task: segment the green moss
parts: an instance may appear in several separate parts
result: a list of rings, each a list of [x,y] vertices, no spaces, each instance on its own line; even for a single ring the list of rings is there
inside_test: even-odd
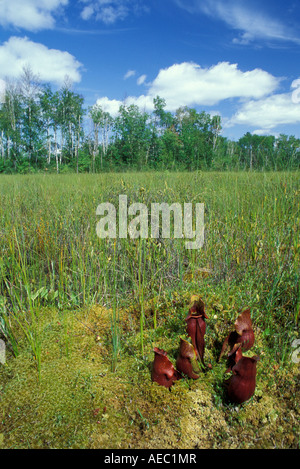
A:
[[[151,366],[153,359],[153,347],[157,346],[166,350],[171,361],[175,364],[179,341],[173,327],[175,322],[180,332],[184,334],[184,321],[186,296],[177,297],[179,306],[173,309],[167,304],[161,314],[157,330],[147,328],[144,332],[144,357],[140,353],[139,316],[129,309],[120,312],[122,347],[115,373],[111,373],[110,311],[100,306],[67,315],[54,309],[41,310],[39,328],[42,346],[41,375],[39,380],[33,357],[24,340],[20,353],[16,358],[8,354],[6,365],[0,367],[0,401],[1,407],[0,444],[6,448],[241,448],[298,447],[299,410],[295,398],[299,373],[297,365],[286,367],[270,361],[265,348],[263,336],[257,327],[255,348],[249,355],[260,353],[262,358],[258,365],[257,386],[255,395],[246,403],[238,407],[225,403],[223,383],[227,360],[219,362],[213,350],[225,335],[230,326],[225,309],[217,312],[208,305],[207,336],[205,357],[212,365],[212,369],[202,374],[198,380],[183,379],[175,383],[170,390],[151,382]]]

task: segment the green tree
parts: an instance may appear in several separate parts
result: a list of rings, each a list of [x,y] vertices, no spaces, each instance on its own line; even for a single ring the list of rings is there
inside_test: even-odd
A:
[[[6,158],[11,161],[15,170],[17,169],[17,162],[20,157],[21,153],[22,109],[21,93],[17,82],[7,82],[4,98],[1,109],[2,151],[3,158],[6,154]]]
[[[51,164],[51,160],[52,152],[54,151],[56,170],[59,173],[59,147],[58,140],[60,131],[62,124],[62,112],[60,98],[60,91],[53,92],[49,86],[45,86],[41,99],[41,104],[44,121],[45,132],[47,136],[46,140],[47,142],[48,153],[47,160],[48,164]]]
[[[33,73],[30,67],[24,67],[23,72],[19,80],[19,86],[21,99],[22,113],[22,125],[21,129],[22,139],[22,147],[24,154],[28,159],[30,163],[34,156],[36,164],[40,152],[43,151],[43,127],[40,100],[42,92],[41,85],[38,76]]]
[[[165,112],[166,103],[165,99],[162,98],[158,96],[157,97],[153,99],[154,109],[153,113],[155,117],[155,121],[157,129],[158,129],[158,134],[163,133],[164,130],[171,127],[174,123],[174,119],[171,113],[166,111]]]
[[[83,118],[85,111],[83,107],[84,102],[84,98],[71,90],[71,83],[68,77],[59,92],[59,101],[58,112],[60,125],[61,143],[60,164],[62,164],[64,158],[66,163],[70,163],[75,162],[76,171],[78,172],[79,154],[80,143],[83,136]]]
[[[284,134],[280,134],[276,141],[276,149],[275,156],[276,154],[275,163],[275,169],[290,169],[299,168],[300,160],[300,139],[298,139],[293,136],[288,136]]]
[[[115,145],[119,152],[123,164],[140,168],[147,164],[148,160],[151,136],[151,132],[147,123],[149,117],[147,113],[142,111],[135,105],[121,105],[117,116],[114,121],[115,141]]]
[[[247,132],[244,136],[239,139],[238,143],[240,150],[240,162],[242,166],[246,169],[254,169],[263,168],[267,169],[273,166],[275,136],[261,136]]]
[[[176,127],[183,146],[181,154],[184,160],[186,168],[190,170],[208,167],[211,165],[213,149],[213,135],[211,129],[211,119],[210,115],[204,112],[198,113],[194,108],[183,107],[185,108],[179,108],[176,112]]]
[[[91,148],[92,153],[93,171],[95,171],[95,161],[99,154],[99,147],[100,143],[99,138],[101,133],[101,147],[100,168],[103,169],[103,156],[105,157],[108,148],[109,134],[111,128],[113,124],[113,119],[111,115],[107,112],[105,112],[99,104],[95,104],[95,105],[89,108],[89,115],[93,123],[93,142]]]

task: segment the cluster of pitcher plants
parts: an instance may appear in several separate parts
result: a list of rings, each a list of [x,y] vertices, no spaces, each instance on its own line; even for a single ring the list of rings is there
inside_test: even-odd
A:
[[[205,312],[205,305],[202,299],[197,295],[193,295],[191,301],[186,321],[186,331],[191,341],[185,339],[181,337],[179,350],[176,362],[176,367],[172,364],[164,350],[154,347],[154,358],[151,377],[153,381],[170,389],[174,382],[185,376],[191,379],[198,379],[202,370],[212,369],[211,364],[205,364],[204,358],[206,323],[205,321],[208,317]],[[259,358],[258,356],[249,357],[243,356],[243,352],[250,350],[253,345],[255,340],[250,313],[250,309],[245,309],[237,318],[234,324],[235,328],[229,334],[225,339],[220,353],[219,360],[227,353],[227,357],[228,367],[225,373],[232,372],[231,377],[224,382],[227,392],[227,396],[230,402],[240,404],[248,400],[253,396],[256,385],[256,365]]]

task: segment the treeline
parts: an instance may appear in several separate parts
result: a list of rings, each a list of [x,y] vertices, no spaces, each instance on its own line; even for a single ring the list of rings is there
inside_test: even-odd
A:
[[[54,91],[49,85],[41,84],[29,68],[24,68],[21,77],[15,82],[8,83],[0,105],[0,173],[47,171],[64,172],[68,171],[85,172],[94,172],[131,169],[138,170],[155,169],[184,170],[207,169],[224,170],[229,169],[268,170],[294,169],[299,168],[300,139],[282,134],[278,137],[253,135],[249,132],[237,141],[231,141],[221,135],[221,120],[219,116],[212,116],[205,112],[197,112],[194,108],[180,107],[173,113],[166,111],[166,102],[158,96],[153,100],[154,111],[150,114],[133,105],[121,105],[117,116],[113,117],[98,105],[85,109],[83,97],[72,90],[71,84],[67,78],[60,90]]]

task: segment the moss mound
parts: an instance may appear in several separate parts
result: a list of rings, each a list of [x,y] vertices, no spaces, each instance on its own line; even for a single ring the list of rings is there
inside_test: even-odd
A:
[[[0,444],[2,448],[140,448],[149,449],[180,448],[297,448],[299,444],[299,410],[297,399],[299,388],[299,365],[289,361],[284,365],[269,357],[262,332],[255,325],[256,343],[251,353],[262,356],[258,366],[257,387],[254,396],[242,406],[236,406],[226,403],[223,385],[226,362],[217,360],[222,340],[230,327],[231,313],[217,306],[213,295],[208,300],[208,312],[205,359],[213,368],[202,374],[198,380],[181,379],[169,390],[152,382],[150,371],[153,358],[153,346],[163,347],[174,364],[179,344],[179,336],[185,333],[184,321],[189,294],[176,295],[162,303],[157,307],[158,321],[156,329],[150,327],[153,313],[153,301],[145,307],[144,351],[141,355],[141,346],[139,309],[133,307],[119,311],[118,329],[121,347],[117,356],[117,364],[114,373],[111,366],[113,348],[111,339],[112,311],[100,306],[77,312],[60,312],[54,309],[41,310],[39,316],[39,333],[41,344],[41,368],[39,377],[35,360],[20,330],[14,331],[19,340],[19,354],[16,358],[8,351],[5,365],[0,365]]]

